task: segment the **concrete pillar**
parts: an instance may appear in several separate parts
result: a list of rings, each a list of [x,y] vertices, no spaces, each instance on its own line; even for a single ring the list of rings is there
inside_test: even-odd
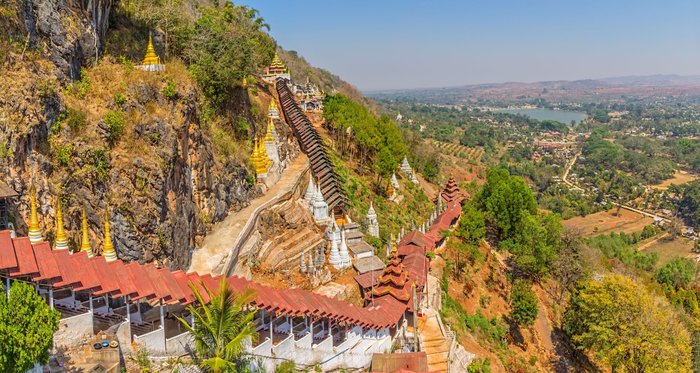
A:
[[[141,301],[137,302],[137,311],[140,317],[141,317],[141,313],[140,302]]]
[[[164,328],[164,308],[162,298],[159,302],[160,308],[160,316],[161,328]]]
[[[54,309],[53,289],[52,287],[51,287],[49,287],[49,304],[52,310],[53,309]]]
[[[89,308],[91,313],[94,313],[93,302],[93,298],[91,293],[89,293]]]
[[[130,305],[129,301],[128,296],[125,296],[124,298],[126,306],[126,318],[127,322],[131,323],[130,309]]]
[[[290,325],[289,334],[292,335],[293,333],[293,318],[290,319],[289,316],[287,318]]]
[[[10,277],[6,278],[6,295],[9,300],[10,292]]]
[[[274,319],[275,319],[273,314],[270,315],[269,332],[269,337],[272,342],[273,340],[273,323]]]

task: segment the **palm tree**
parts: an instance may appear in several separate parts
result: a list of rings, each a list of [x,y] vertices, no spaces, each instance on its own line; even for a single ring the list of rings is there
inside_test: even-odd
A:
[[[252,339],[258,336],[254,329],[253,320],[255,312],[247,310],[245,306],[251,302],[253,297],[252,290],[237,295],[222,276],[218,291],[215,295],[202,283],[210,301],[207,305],[196,285],[189,284],[200,306],[189,305],[187,310],[193,315],[194,325],[190,325],[186,319],[178,318],[195,339],[195,351],[200,368],[208,372],[220,373],[229,372],[238,372],[247,370],[247,361],[243,358],[244,348],[244,343],[249,337]]]

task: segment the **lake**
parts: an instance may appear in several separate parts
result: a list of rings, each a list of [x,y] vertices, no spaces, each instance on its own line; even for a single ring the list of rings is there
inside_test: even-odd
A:
[[[507,109],[495,110],[492,112],[500,113],[517,114],[524,115],[537,120],[554,120],[569,125],[573,119],[578,124],[588,116],[584,113],[571,111],[557,110],[535,108],[533,109]]]

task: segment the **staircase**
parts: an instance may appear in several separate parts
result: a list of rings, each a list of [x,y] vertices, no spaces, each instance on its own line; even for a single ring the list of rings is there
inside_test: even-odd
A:
[[[447,335],[443,331],[438,320],[439,315],[435,314],[419,320],[419,327],[421,338],[421,349],[426,352],[429,371],[433,371],[448,372],[448,363],[451,345],[453,339],[451,335]]]

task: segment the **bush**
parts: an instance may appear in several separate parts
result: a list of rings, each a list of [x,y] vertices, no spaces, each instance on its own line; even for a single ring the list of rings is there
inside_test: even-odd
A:
[[[123,93],[119,92],[117,93],[116,93],[114,97],[114,101],[116,105],[121,106],[126,103],[126,97]]]
[[[80,74],[80,80],[70,84],[68,87],[68,92],[82,99],[86,97],[90,90],[91,82],[86,70],[82,67]]]
[[[93,149],[88,152],[87,157],[90,165],[95,172],[97,179],[101,181],[106,181],[110,167],[109,158],[107,153],[105,149]]]
[[[73,131],[78,131],[85,127],[87,122],[86,115],[82,110],[72,108],[68,108],[65,116],[64,121],[69,127]]]
[[[124,129],[125,121],[125,117],[123,112],[119,111],[113,111],[109,110],[105,115],[104,120],[108,127],[108,141],[113,144],[122,136]]]
[[[529,326],[533,324],[538,314],[538,301],[535,293],[532,291],[530,282],[522,280],[516,280],[511,290],[511,318],[519,325],[524,325]]]
[[[674,287],[676,289],[684,288],[688,286],[692,280],[696,270],[694,262],[685,258],[678,257],[669,262],[658,271],[657,278],[657,282],[663,285]]]
[[[163,90],[163,95],[167,98],[171,100],[175,99],[177,96],[177,91],[175,83],[171,78],[166,85]]]
[[[66,144],[64,145],[55,145],[54,150],[56,159],[59,164],[65,166],[69,166],[73,152],[72,145],[70,144]]]

